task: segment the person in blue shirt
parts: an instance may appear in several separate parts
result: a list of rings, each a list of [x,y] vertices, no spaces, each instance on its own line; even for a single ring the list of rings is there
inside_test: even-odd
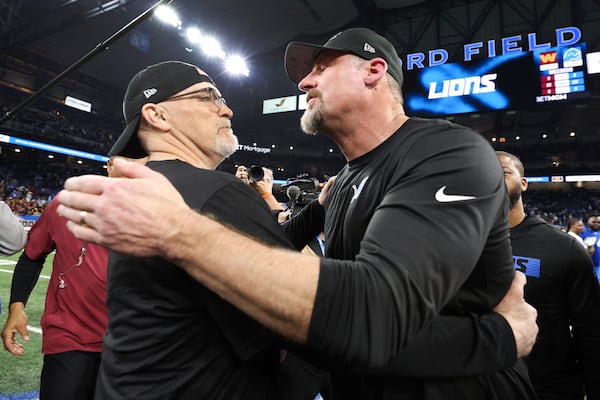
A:
[[[588,247],[588,249],[594,249],[589,251],[593,261],[594,265],[594,272],[597,278],[600,280],[599,275],[600,277],[600,214],[596,213],[589,216],[585,229],[581,236],[585,243]]]

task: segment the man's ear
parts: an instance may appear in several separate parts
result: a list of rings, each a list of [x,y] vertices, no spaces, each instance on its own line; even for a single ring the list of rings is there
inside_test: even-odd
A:
[[[142,106],[141,113],[142,120],[149,125],[154,128],[160,130],[168,130],[169,125],[167,112],[164,108],[159,105],[152,103],[147,103]]]
[[[528,189],[528,183],[527,178],[523,177],[521,179],[521,191],[524,192]]]
[[[365,79],[365,83],[369,86],[374,86],[385,76],[387,69],[387,63],[381,58],[378,57],[368,61],[368,73]]]

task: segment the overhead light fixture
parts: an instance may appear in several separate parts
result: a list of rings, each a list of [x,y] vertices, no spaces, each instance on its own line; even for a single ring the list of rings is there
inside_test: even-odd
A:
[[[177,14],[171,6],[165,5],[161,5],[155,10],[154,14],[158,19],[167,24],[179,29],[181,28],[182,23]]]
[[[232,55],[227,58],[225,62],[226,67],[227,71],[231,73],[236,75],[240,75],[249,76],[249,70],[247,66],[246,62],[241,56],[237,55]]]
[[[185,31],[185,35],[188,41],[192,44],[196,44],[196,45],[201,43],[202,35],[198,28],[192,27],[191,28],[187,28]]]
[[[190,53],[194,52],[196,49],[200,49],[208,57],[215,57],[225,61],[225,69],[230,73],[234,75],[240,75],[249,76],[249,70],[245,61],[241,56],[235,55],[230,55],[226,54],[217,38],[204,34],[196,27],[190,27],[183,30],[182,23],[177,14],[172,7],[163,5],[158,7],[154,13],[159,20],[180,30],[179,34],[185,37],[189,43],[184,46],[185,50]]]
[[[217,57],[221,59],[225,59],[226,54],[222,49],[220,44],[216,38],[209,36],[202,38],[200,44],[202,50],[207,56],[212,57]]]

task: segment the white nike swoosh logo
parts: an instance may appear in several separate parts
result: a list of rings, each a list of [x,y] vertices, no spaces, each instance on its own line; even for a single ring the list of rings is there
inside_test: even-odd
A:
[[[446,186],[442,186],[435,194],[435,198],[438,202],[443,203],[470,200],[477,198],[473,196],[457,195],[449,195],[444,193]]]

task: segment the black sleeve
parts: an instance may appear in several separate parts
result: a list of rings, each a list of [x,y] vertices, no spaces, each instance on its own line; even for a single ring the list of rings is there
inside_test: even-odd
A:
[[[475,314],[460,316],[440,316],[422,330],[405,350],[400,353],[386,366],[355,371],[369,375],[394,375],[406,378],[451,378],[483,375],[514,366],[518,359],[516,345],[511,327],[502,315],[492,312],[482,316]],[[340,365],[309,348],[301,347],[293,343],[286,342],[283,347],[300,354],[310,362],[321,368],[347,369],[347,365]]]
[[[397,375],[405,377],[420,377],[439,378],[481,375],[513,366],[517,360],[517,350],[512,331],[507,321],[500,314],[491,312],[482,316],[475,314],[460,316],[440,316],[418,334],[407,348],[398,354],[396,358],[385,367],[371,370],[368,373]]]
[[[576,242],[572,240],[571,251],[571,263],[567,277],[568,281],[565,285],[567,289],[568,307],[569,318],[572,324],[573,336],[583,368],[587,400],[600,399],[600,360],[600,287],[593,273],[593,264],[586,250]]]
[[[314,200],[303,208],[299,213],[282,225],[296,249],[300,250],[318,235],[323,229],[325,215],[325,211],[318,201],[319,200]]]
[[[45,256],[37,260],[31,260],[24,251],[16,264],[12,280],[10,303],[21,302],[26,304],[29,297],[38,280],[46,258]]]

